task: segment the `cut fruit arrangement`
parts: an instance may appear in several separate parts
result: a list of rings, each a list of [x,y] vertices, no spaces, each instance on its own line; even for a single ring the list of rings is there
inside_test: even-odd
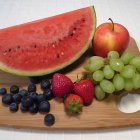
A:
[[[52,17],[32,22],[3,29],[0,30],[0,69],[6,72],[22,76],[39,76],[47,74],[52,73],[61,69],[69,65],[78,59],[88,48],[92,40],[95,31],[96,25],[96,18],[95,14],[94,7],[85,8],[66,13]],[[19,103],[21,102],[20,108],[22,112],[28,111],[32,113],[42,112],[47,113],[50,111],[50,105],[48,100],[52,99],[52,95],[53,96],[61,98],[69,94],[74,92],[74,87],[75,85],[75,93],[79,93],[76,95],[72,94],[64,98],[66,99],[65,104],[66,109],[75,112],[79,112],[82,108],[83,104],[91,104],[93,96],[93,86],[90,81],[87,80],[87,87],[91,87],[91,91],[89,93],[90,97],[87,97],[86,93],[86,89],[81,93],[78,90],[78,86],[86,85],[86,81],[80,84],[78,83],[74,85],[69,78],[64,75],[60,74],[54,74],[52,80],[52,90],[47,88],[51,87],[49,82],[41,82],[41,89],[44,89],[43,94],[36,94],[36,85],[33,84],[29,85],[28,90],[24,89],[19,90],[18,86],[12,86],[10,90],[10,94],[7,94],[5,88],[0,88],[1,95],[3,95],[2,100],[3,104],[9,105],[10,110],[16,112],[18,109]],[[51,125],[55,122],[55,117],[51,114],[47,114],[44,119],[44,120],[47,125]],[[40,77],[34,77],[36,78],[31,78],[31,82],[35,83],[35,84],[42,80]],[[81,98],[79,94],[82,94]]]
[[[63,100],[65,111],[74,114],[80,114],[84,106],[90,106],[94,100],[94,96],[98,100],[102,100],[107,96],[105,95],[124,90],[129,91],[140,88],[140,58],[131,53],[123,53],[129,43],[130,36],[126,28],[118,23],[114,23],[111,18],[111,23],[105,23],[101,25],[96,29],[96,17],[94,7],[85,8],[48,18],[28,23],[7,28],[0,30],[0,69],[6,72],[21,76],[30,76],[31,83],[27,89],[19,89],[19,87],[15,85],[11,86],[9,95],[4,87],[0,89],[0,95],[2,95],[2,103],[9,106],[10,111],[14,112],[18,111],[19,105],[22,112],[27,112],[34,113],[40,112],[45,114],[44,123],[49,126],[53,125],[55,122],[55,116],[49,112],[51,107],[49,101],[54,98],[59,98]],[[92,42],[93,53],[97,56],[90,57],[83,65],[86,71],[86,74],[75,82],[65,75],[61,73],[55,72],[71,64],[81,57],[86,51],[91,43]],[[48,79],[42,80],[41,76],[52,73],[52,79]],[[40,89],[44,92],[38,95],[36,85],[36,84],[40,83]]]
[[[40,112],[44,114],[46,114],[44,118],[44,123],[49,126],[54,124],[55,122],[55,117],[53,114],[49,113],[51,109],[50,110],[51,107],[49,101],[55,97],[56,98],[62,98],[64,101],[64,106],[66,110],[72,113],[79,113],[82,111],[82,107],[85,105],[90,105],[92,102],[94,95],[94,88],[93,83],[89,80],[80,80],[79,82],[75,83],[72,82],[71,79],[64,75],[59,73],[55,73],[53,76],[52,81],[45,79],[47,80],[41,80],[41,83],[40,80],[42,78],[40,77],[29,78],[32,83],[33,84],[29,84],[27,89],[23,89],[19,90],[19,87],[13,84],[10,88],[10,93],[8,94],[6,89],[1,87],[0,92],[1,97],[2,95],[2,102],[5,106],[9,106],[9,110],[12,112],[17,112],[20,105],[20,110],[23,112],[29,112],[33,114]],[[42,94],[38,94],[36,90],[36,84],[39,83],[40,81],[40,89],[44,92]]]

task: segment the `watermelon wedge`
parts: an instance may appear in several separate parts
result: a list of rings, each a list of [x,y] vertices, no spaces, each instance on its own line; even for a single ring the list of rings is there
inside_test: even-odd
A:
[[[95,12],[94,7],[87,7],[81,9],[47,18],[27,23],[10,27],[4,29],[0,29],[0,69],[6,72],[22,76],[38,76],[47,74],[52,73],[61,69],[71,64],[75,61],[87,50],[90,43],[93,37],[96,27],[96,16]]]

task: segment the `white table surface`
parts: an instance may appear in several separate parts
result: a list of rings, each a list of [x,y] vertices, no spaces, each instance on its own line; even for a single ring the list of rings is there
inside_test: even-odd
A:
[[[2,28],[21,23],[38,19],[50,16],[68,11],[87,6],[94,5],[96,10],[97,18],[97,25],[107,21],[110,16],[114,21],[122,24],[126,26],[129,31],[131,35],[136,41],[139,47],[140,45],[140,0],[0,0],[0,28]],[[126,128],[120,129],[98,130],[79,130],[69,131],[63,130],[51,131],[24,129],[6,128],[0,127],[0,140],[23,140],[21,139],[28,140],[45,140],[43,139],[50,140],[62,139],[61,140],[67,139],[72,140],[72,139],[81,140],[110,140],[140,140],[140,127]]]

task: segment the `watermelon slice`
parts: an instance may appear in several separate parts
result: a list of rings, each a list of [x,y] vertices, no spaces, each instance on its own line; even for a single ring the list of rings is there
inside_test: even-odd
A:
[[[6,72],[18,75],[25,76],[38,76],[48,74],[54,72],[63,68],[69,65],[75,61],[87,50],[90,43],[93,37],[96,27],[96,17],[94,7],[88,7],[84,8],[70,12],[39,20],[3,29],[0,30],[0,69]]]

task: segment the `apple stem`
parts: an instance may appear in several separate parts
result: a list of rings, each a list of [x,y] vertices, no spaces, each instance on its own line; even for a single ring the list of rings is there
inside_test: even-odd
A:
[[[112,24],[112,31],[114,31],[114,23],[112,19],[111,18],[107,19],[110,20]]]

